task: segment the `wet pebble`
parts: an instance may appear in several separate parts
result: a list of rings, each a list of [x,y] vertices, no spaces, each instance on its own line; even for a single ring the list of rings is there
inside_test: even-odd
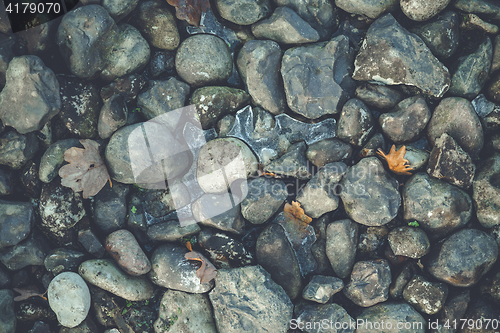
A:
[[[388,261],[380,258],[376,260],[364,261],[359,261],[354,265],[349,282],[343,290],[345,295],[353,302],[357,305],[363,307],[370,307],[378,303],[387,301],[389,294],[389,288],[391,281],[391,270]]]
[[[388,113],[382,114],[379,118],[379,123],[385,135],[391,140],[396,143],[414,141],[422,132],[425,128],[431,117],[431,113],[424,98],[420,96],[414,96],[401,101],[397,106]]]
[[[269,0],[255,1],[257,0],[242,0],[237,2],[226,0],[217,0],[215,3],[218,11],[223,18],[231,22],[241,25],[250,25],[266,17],[271,14],[271,5]]]
[[[215,36],[207,34],[199,34],[190,37],[183,41],[179,47],[177,52],[175,61],[176,69],[178,73],[184,81],[195,86],[202,86],[202,85],[223,83],[229,79],[233,67],[233,63],[229,48],[223,40]]]
[[[276,8],[271,17],[265,20],[262,20],[252,25],[252,32],[256,38],[264,38],[276,41],[277,42],[287,44],[300,44],[319,41],[319,33],[314,29],[296,13],[289,7],[284,6]]]
[[[187,249],[170,243],[166,243],[158,247],[153,253],[151,259],[152,268],[149,274],[149,279],[155,284],[162,287],[192,293],[205,293],[213,288],[214,283],[213,280],[209,282],[201,283],[199,277],[195,274],[200,266],[198,262],[190,261],[185,258],[185,254],[189,251]]]
[[[322,304],[327,303],[333,295],[339,292],[344,288],[344,284],[342,280],[332,276],[314,275],[302,292],[302,297],[307,300],[316,302]]]
[[[350,273],[355,261],[358,238],[358,225],[354,222],[348,219],[336,221],[329,224],[326,229],[326,254],[335,273],[341,278],[346,278]]]
[[[483,147],[484,141],[483,132],[480,120],[471,103],[466,99],[459,97],[451,97],[442,99],[434,111],[432,117],[427,126],[427,137],[433,147],[438,138],[445,132],[452,137],[462,149],[468,153],[473,158],[477,156]]]
[[[427,169],[427,173],[433,177],[438,179],[442,179],[452,184],[460,187],[466,189],[472,185],[476,168],[469,154],[464,151],[451,136],[445,133],[436,140],[430,155]]]
[[[293,305],[284,290],[272,280],[269,273],[259,266],[249,266],[230,270],[220,270],[216,278],[216,286],[209,294],[210,300],[213,307],[216,325],[219,332],[226,332],[249,331],[255,332],[264,331],[286,333],[292,316]]]
[[[428,260],[427,269],[432,276],[453,286],[467,287],[476,284],[484,274],[486,274],[498,258],[498,246],[494,238],[482,231],[475,229],[462,229],[446,238],[432,253]]]
[[[14,57],[10,62],[6,74],[6,84],[0,94],[0,118],[3,124],[15,128],[20,134],[24,134],[41,129],[45,123],[57,114],[61,107],[61,99],[59,95],[59,85],[53,71],[47,67],[39,57],[33,55]],[[13,113],[9,110],[17,110]]]
[[[72,328],[78,326],[87,316],[90,309],[91,297],[87,285],[80,275],[70,272],[65,272],[56,276],[51,282],[48,288],[47,297],[51,308],[56,314],[59,323],[63,326]]]
[[[327,164],[316,173],[299,192],[296,199],[301,205],[305,213],[312,218],[317,218],[324,214],[337,209],[339,202],[340,187],[339,183],[342,177],[347,171],[347,166],[342,162],[333,163]]]
[[[500,202],[500,154],[495,154],[480,164],[479,164],[473,184],[473,198],[477,217],[482,226],[489,228],[500,224],[500,213],[498,209]]]
[[[268,178],[264,176],[252,179],[248,181],[248,193],[241,203],[241,211],[242,215],[245,219],[253,224],[261,224],[267,221],[282,207],[288,195],[286,184],[282,181],[278,179]]]
[[[160,309],[158,313],[158,318],[154,324],[154,329],[155,333],[161,333],[181,331],[186,332],[196,332],[217,333],[214,323],[212,309],[208,297],[204,294],[193,294],[175,290],[167,290],[163,295],[160,304]]]
[[[291,299],[295,299],[299,296],[303,286],[299,265],[294,251],[282,227],[276,224],[271,224],[261,232],[257,240],[256,247],[256,251],[257,261],[265,270],[270,272],[274,281],[280,285]]]
[[[34,222],[34,209],[33,204],[26,202],[8,201],[0,200],[0,228],[1,232],[0,245],[0,250],[17,244],[27,238],[31,230],[31,228]]]
[[[121,268],[130,275],[137,276],[145,274],[149,272],[151,268],[151,264],[133,234],[129,231],[125,229],[121,229],[109,234],[105,242],[105,247],[108,252],[116,261]]]
[[[396,328],[399,323],[412,323],[410,327],[398,329],[398,332],[405,333],[426,333],[427,322],[415,309],[406,303],[385,302],[385,303],[376,305],[363,310],[359,316],[355,319],[364,325],[358,326],[356,331],[360,333],[369,333],[375,331],[373,323],[380,323],[384,321],[386,327],[391,327]],[[372,323],[371,327],[369,323]]]
[[[92,205],[94,221],[99,228],[106,233],[109,233],[124,227],[126,220],[127,207],[126,204],[126,198],[129,191],[129,186],[118,182],[116,182],[111,188],[108,183],[105,186],[95,197]]]
[[[394,254],[409,257],[415,259],[420,258],[428,253],[430,249],[430,242],[425,232],[418,228],[404,226],[392,230],[388,235],[389,244]]]
[[[137,20],[135,22],[140,31],[151,45],[157,48],[165,50],[175,50],[178,46],[180,42],[180,38],[175,18],[167,4],[159,1],[146,1],[141,3],[137,11]]]
[[[448,289],[447,284],[435,282],[430,282],[421,276],[416,276],[408,282],[403,291],[403,298],[411,305],[419,311],[430,315],[438,313],[444,305],[448,294]]]
[[[281,83],[282,79],[280,73],[281,61],[282,55],[280,47],[276,42],[268,40],[251,40],[245,43],[238,54],[237,61],[238,69],[246,88],[252,99],[252,103],[275,115],[277,115],[284,112],[286,104],[285,93]]]
[[[13,129],[2,132],[0,136],[0,165],[5,165],[15,170],[19,169],[26,164],[29,160],[33,158],[39,147],[37,139],[33,132],[27,133],[26,135],[20,134]]]
[[[171,220],[166,222],[160,223],[150,226],[147,230],[147,234],[150,239],[156,241],[167,241],[172,242],[180,239],[184,237],[188,237],[192,235],[197,234],[201,229],[197,223],[189,224],[185,226],[181,226],[179,221],[175,220]]]
[[[111,293],[130,301],[141,301],[146,300],[152,297],[154,291],[154,287],[146,277],[142,276],[130,276],[123,272],[112,260],[106,259],[93,259],[83,262],[79,267],[78,273],[88,282]]]
[[[335,138],[330,138],[332,139],[327,139],[316,142],[308,146],[306,153],[306,158],[316,166],[321,168],[330,163],[344,161],[348,160],[352,155],[353,150],[351,145],[347,144],[340,140]]]
[[[402,94],[398,91],[388,86],[384,85],[373,84],[367,83],[363,83],[357,87],[355,92],[356,98],[364,102],[368,106],[376,108],[386,110],[394,108],[403,98]]]
[[[363,159],[354,166],[350,168],[341,181],[342,191],[340,195],[343,202],[346,213],[356,222],[370,226],[380,226],[389,222],[396,217],[401,201],[398,182],[390,176],[384,168],[381,162],[376,157],[369,157]],[[374,196],[369,193],[379,192],[382,195]]]
[[[336,131],[338,138],[354,146],[363,146],[367,141],[373,132],[374,130],[375,120],[371,112],[361,100],[357,99],[351,99],[346,102],[341,111],[339,121],[338,120]]]
[[[468,194],[462,190],[444,181],[432,178],[427,174],[421,173],[417,173],[408,180],[405,185],[402,192],[404,211],[404,217],[405,221],[410,222],[417,221],[422,229],[427,232],[430,239],[436,239],[464,226],[472,218],[472,201]]]

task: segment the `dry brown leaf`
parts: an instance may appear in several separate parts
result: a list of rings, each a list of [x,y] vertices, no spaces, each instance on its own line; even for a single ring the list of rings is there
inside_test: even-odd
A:
[[[397,152],[394,145],[391,146],[390,152],[386,155],[382,150],[378,149],[377,154],[386,160],[387,163],[390,170],[396,174],[401,175],[413,175],[409,171],[414,169],[409,165],[409,161],[404,158],[406,151],[406,147],[402,146]]]
[[[196,272],[197,277],[200,278],[200,283],[205,283],[209,282],[217,276],[217,270],[213,264],[200,253],[195,251],[191,251],[185,254],[185,258],[188,260],[193,260],[201,262],[201,266]]]
[[[301,207],[299,202],[293,201],[292,200],[292,205],[286,203],[284,208],[284,212],[285,216],[287,219],[296,220],[300,221],[306,224],[309,224],[312,220],[312,218],[306,215],[304,211]]]
[[[85,149],[73,147],[65,151],[64,158],[69,164],[62,166],[59,171],[59,174],[62,179],[61,185],[72,188],[75,192],[83,191],[83,198],[88,198],[97,194],[105,185],[108,180],[111,182],[106,166],[100,155],[98,150],[99,144],[93,140],[85,139],[79,141]]]
[[[29,289],[19,288],[13,288],[13,290],[20,294],[12,299],[15,301],[22,301],[27,299],[31,297],[37,296],[43,298],[44,300],[48,300],[47,299],[44,295],[45,295],[45,293],[41,294],[37,291]]]
[[[199,26],[202,13],[207,12],[210,7],[209,0],[167,0],[168,3],[176,8],[176,16],[178,19],[187,21],[190,25]]]

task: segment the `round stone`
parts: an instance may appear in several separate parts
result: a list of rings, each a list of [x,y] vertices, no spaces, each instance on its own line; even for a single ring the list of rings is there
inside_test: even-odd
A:
[[[71,272],[65,272],[56,276],[50,283],[48,289],[48,299],[50,307],[56,314],[58,320],[61,325],[67,327],[72,328],[77,326],[86,318],[90,308],[91,300],[90,292],[86,283],[78,274]]]
[[[231,75],[233,67],[232,59],[229,48],[223,40],[215,36],[207,34],[199,34],[188,38],[181,44],[177,52],[175,62],[177,72],[187,83],[198,86],[220,83],[224,83]]]

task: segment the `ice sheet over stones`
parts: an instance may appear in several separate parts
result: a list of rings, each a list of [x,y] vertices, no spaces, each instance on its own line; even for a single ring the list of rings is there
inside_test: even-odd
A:
[[[399,186],[398,182],[389,175],[378,158],[374,157],[369,157],[363,159],[350,169],[344,177],[341,182],[343,189],[341,196],[346,213],[356,222],[370,226],[381,226],[389,222],[396,217],[399,208],[401,203],[401,197],[398,190]]]
[[[374,21],[368,30],[366,37],[355,59],[355,69],[352,77],[356,80],[363,81],[375,81],[383,84],[394,85],[402,84],[417,87],[425,93],[435,97],[442,97],[448,90],[451,84],[449,71],[431,52],[418,36],[409,32],[398,23],[391,14],[387,14]]]
[[[266,164],[270,161],[284,154],[287,150],[290,144],[303,140],[308,144],[312,144],[321,140],[335,137],[336,120],[332,118],[326,119],[320,122],[312,124],[301,122],[285,114],[275,116],[275,122],[274,126],[268,130],[259,133],[255,131],[254,113],[251,106],[247,106],[236,113],[235,122],[233,128],[229,131],[228,136],[236,137],[247,143],[257,156],[261,164]]]
[[[309,119],[316,119],[322,116],[339,113],[344,103],[354,94],[355,84],[351,78],[354,53],[350,47],[348,37],[340,35],[327,42],[319,43],[288,49],[283,56],[282,61],[281,74],[283,78],[287,103],[291,110]]]
[[[286,333],[291,319],[292,319],[293,305],[283,289],[272,280],[270,274],[258,265],[226,270],[219,270],[216,279],[216,287],[208,294],[214,310],[215,321],[219,332],[237,333],[242,331],[261,332],[265,331],[277,333]]]
[[[16,57],[10,61],[6,73],[6,83],[0,94],[0,118],[4,125],[13,127],[21,134],[25,134],[32,131],[39,130],[43,127],[45,123],[58,113],[61,107],[61,99],[59,95],[59,84],[52,70],[47,67],[39,57],[32,55]]]

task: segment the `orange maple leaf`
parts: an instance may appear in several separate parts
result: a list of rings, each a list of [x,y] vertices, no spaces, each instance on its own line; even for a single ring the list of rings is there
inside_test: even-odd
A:
[[[387,155],[380,149],[377,150],[377,154],[383,158],[384,158],[387,163],[390,170],[394,173],[400,175],[413,175],[408,171],[414,170],[409,164],[408,160],[404,158],[406,152],[406,148],[407,147],[403,146],[398,150],[396,152],[395,145],[392,145],[391,149]]]
[[[312,220],[312,218],[306,215],[304,211],[301,207],[299,202],[294,201],[293,200],[291,205],[287,203],[285,204],[284,211],[285,217],[288,219],[294,220],[298,220],[304,223],[309,224]]]

